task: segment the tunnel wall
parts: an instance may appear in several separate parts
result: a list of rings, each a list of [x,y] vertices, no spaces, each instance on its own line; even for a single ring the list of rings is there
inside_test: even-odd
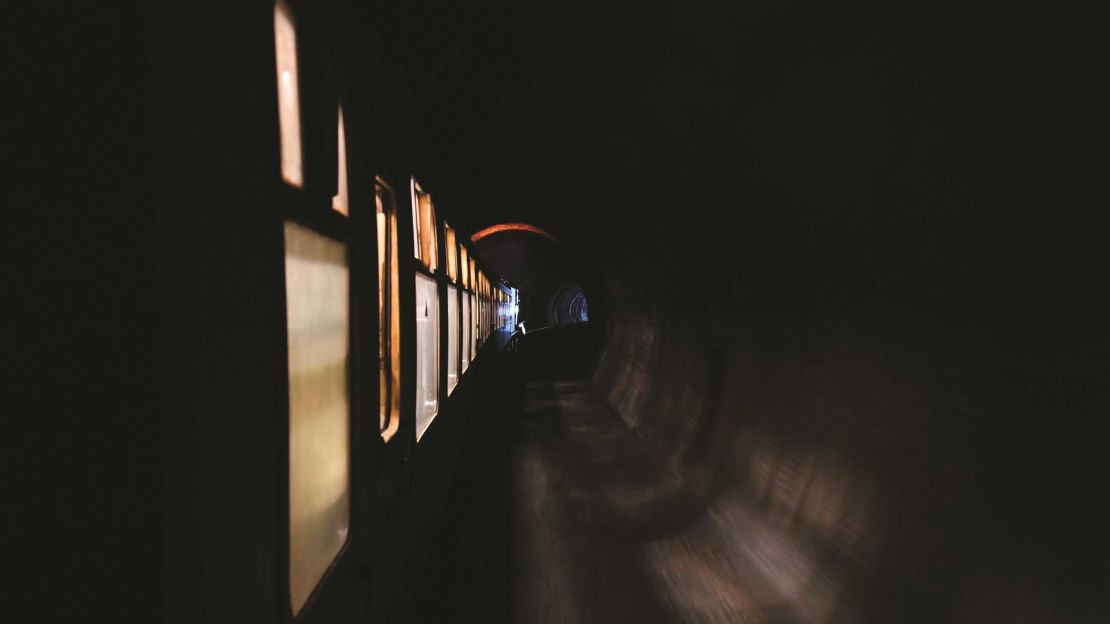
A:
[[[906,21],[856,39],[818,42],[765,71],[763,96],[747,109],[732,152],[708,133],[670,187],[657,188],[654,202],[672,208],[623,226],[605,257],[605,340],[593,381],[619,417],[658,450],[662,469],[655,499],[640,503],[643,514],[666,505],[676,480],[700,501],[703,518],[689,520],[677,534],[696,542],[706,522],[723,522],[723,534],[743,532],[728,510],[753,509],[759,525],[784,548],[765,556],[774,575],[805,568],[773,594],[806,621],[1087,621],[1105,609],[1099,590],[1106,515],[1092,499],[1109,464],[1091,434],[1108,407],[1105,307],[1089,287],[1104,259],[1066,185],[1058,185],[1052,138],[1029,135],[1016,142],[1002,118],[1032,119],[1039,97],[1019,98],[1011,61],[995,67],[995,53],[981,50],[976,27]],[[714,556],[740,560],[743,544]],[[720,119],[715,127],[722,135],[735,120]]]
[[[655,500],[641,504],[645,516],[694,497],[707,516],[738,506],[756,510],[762,525],[784,542],[813,556],[789,602],[810,621],[1041,621],[1095,612],[1098,561],[1088,550],[1102,539],[1091,478],[1105,468],[1097,450],[1070,429],[1093,418],[1107,403],[1092,351],[1060,348],[1046,351],[998,340],[962,312],[924,317],[918,308],[821,306],[791,318],[757,319],[740,311],[691,309],[650,287],[630,292],[641,263],[611,281],[609,325],[594,381],[618,415],[659,451],[662,466]],[[782,553],[772,556],[772,570],[794,566]],[[683,530],[695,535],[700,521],[691,520]],[[674,480],[688,496],[674,497]]]

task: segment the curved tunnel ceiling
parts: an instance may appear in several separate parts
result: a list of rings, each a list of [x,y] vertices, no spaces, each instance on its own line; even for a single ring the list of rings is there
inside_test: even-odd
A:
[[[538,234],[539,228],[504,228],[496,230],[496,235],[474,235],[474,251],[493,271],[514,287],[520,290],[520,320],[524,321],[530,329],[567,322],[585,320],[579,310],[585,308],[582,283],[589,283],[591,276],[581,261],[549,234]]]
[[[486,227],[471,236],[471,242],[477,242],[489,236],[501,233],[517,231],[522,232],[528,232],[542,236],[558,244],[562,244],[553,235],[542,229],[528,224],[520,223],[503,223]]]

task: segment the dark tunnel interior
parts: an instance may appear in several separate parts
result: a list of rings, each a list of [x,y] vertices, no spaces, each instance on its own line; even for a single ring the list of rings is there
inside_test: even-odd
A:
[[[14,434],[11,552],[30,546],[10,567],[31,582],[11,593],[43,622],[102,612],[112,621],[605,623],[1094,622],[1110,620],[1105,421],[1110,412],[1106,229],[1099,226],[1102,168],[1083,148],[1101,149],[1092,18],[1069,13],[1059,30],[1039,12],[984,4],[686,0],[641,4],[510,1],[291,0],[301,48],[305,197],[334,195],[335,144],[334,101],[342,99],[352,174],[417,177],[494,283],[517,290],[523,332],[496,326],[423,439],[406,429],[390,443],[352,423],[350,537],[302,615],[287,608],[286,340],[279,208],[302,197],[281,190],[274,79],[274,2],[239,3],[76,4],[66,9],[26,5],[3,30],[15,101],[5,199],[12,211],[44,220],[15,238],[11,304],[35,346],[8,349],[19,366]],[[353,415],[379,402],[376,359],[379,320],[355,320],[347,373]],[[514,222],[540,229],[499,231],[470,242],[484,228]],[[380,305],[351,289],[354,311]],[[351,242],[350,266],[374,262]]]

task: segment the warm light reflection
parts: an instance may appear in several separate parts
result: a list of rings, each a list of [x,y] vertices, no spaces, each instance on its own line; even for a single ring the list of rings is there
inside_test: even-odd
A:
[[[297,52],[295,27],[291,12],[285,2],[279,0],[274,7],[275,58],[278,82],[277,89],[280,138],[281,170],[284,181],[298,188],[303,187],[303,181],[297,64]]]
[[[434,272],[438,265],[435,211],[430,196],[413,178],[411,182],[413,213],[414,245],[414,254],[429,270]]]
[[[345,216],[349,214],[349,209],[347,177],[347,156],[344,121],[343,110],[339,107],[337,126],[338,130],[337,143],[338,147],[337,162],[338,177],[337,182],[337,194],[332,197],[332,208]]]
[[[347,246],[289,221],[285,225],[285,272],[288,351],[289,414],[289,583],[292,611],[298,613],[345,543],[349,519],[349,404],[347,382],[347,365],[349,338],[349,307]]]
[[[414,256],[418,259],[422,259],[421,230],[420,207],[418,196],[423,193],[422,189],[418,182],[414,178],[410,178],[411,213],[411,221],[413,236],[413,249]]]
[[[491,235],[506,232],[518,231],[536,234],[544,237],[556,243],[560,243],[559,240],[549,233],[542,229],[528,224],[520,223],[505,223],[491,226],[481,230],[471,237],[472,242],[476,242]]]
[[[377,218],[379,307],[379,371],[380,383],[379,430],[384,441],[389,441],[397,431],[400,418],[400,301],[398,272],[397,217],[392,191],[381,179],[375,181],[375,205]]]
[[[465,246],[459,244],[461,278],[461,282],[464,288],[469,289],[471,288],[469,277],[470,273],[469,268],[468,252]]]
[[[445,223],[444,225],[445,235],[445,264],[447,275],[452,282],[456,281],[458,276],[457,263],[458,259],[456,237],[454,229]]]

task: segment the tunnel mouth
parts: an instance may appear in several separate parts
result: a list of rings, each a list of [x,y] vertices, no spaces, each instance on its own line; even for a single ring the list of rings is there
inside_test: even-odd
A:
[[[499,224],[482,229],[472,237],[475,241],[475,253],[510,286],[519,290],[517,314],[518,328],[523,324],[525,331],[530,332],[547,327],[588,322],[597,316],[598,308],[590,285],[596,271],[552,234],[535,226],[515,228],[507,224]]]
[[[565,324],[589,322],[587,297],[576,282],[568,281],[556,285],[547,293],[542,295],[546,300],[546,320],[545,327]]]

